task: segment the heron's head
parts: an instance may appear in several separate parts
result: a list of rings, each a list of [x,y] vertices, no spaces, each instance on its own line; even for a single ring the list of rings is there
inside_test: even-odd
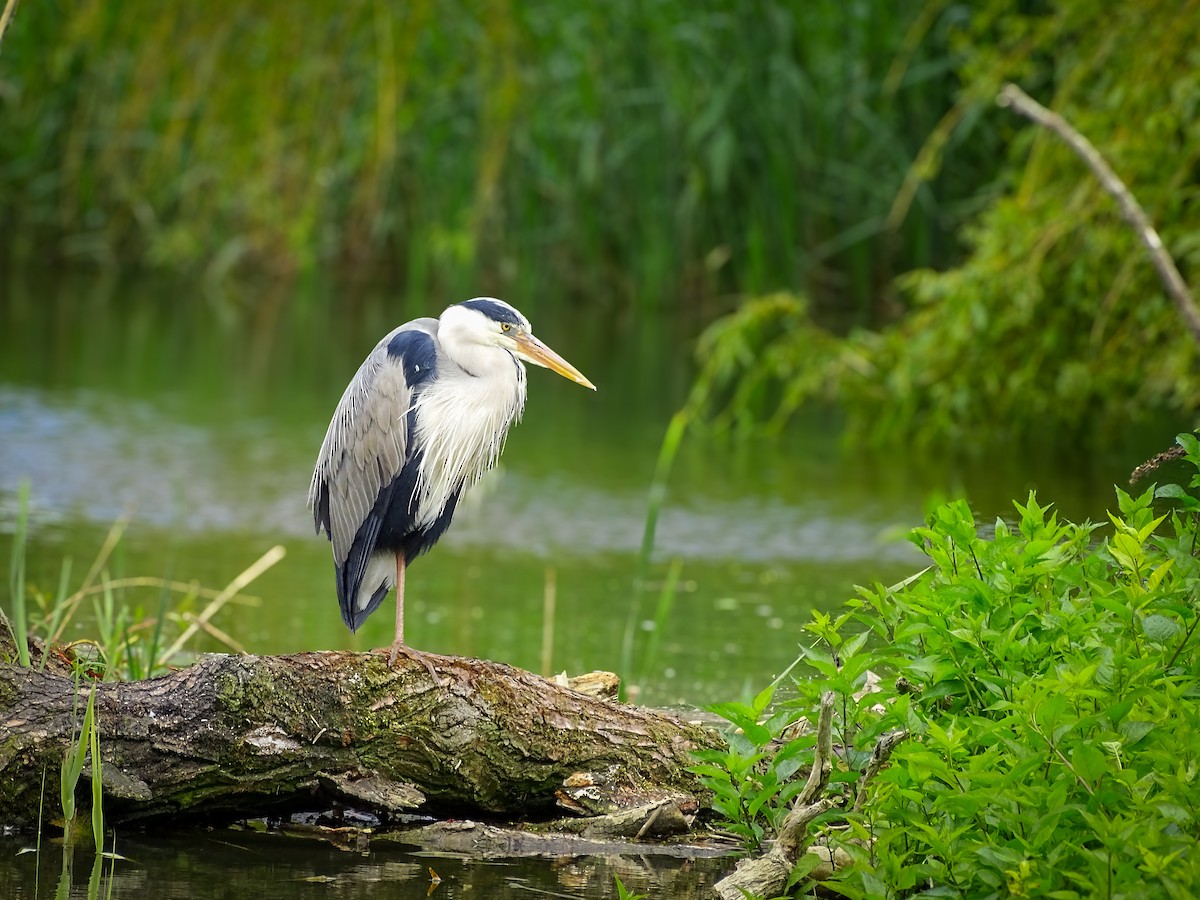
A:
[[[445,344],[455,343],[469,347],[504,349],[519,359],[551,370],[594,391],[596,387],[573,366],[534,335],[528,319],[511,305],[495,298],[474,298],[446,309],[440,318],[439,335]]]

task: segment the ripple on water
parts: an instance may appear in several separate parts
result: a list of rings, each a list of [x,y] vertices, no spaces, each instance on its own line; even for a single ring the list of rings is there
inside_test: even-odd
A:
[[[293,537],[311,535],[311,516],[304,507],[311,462],[319,436],[306,448],[292,434],[260,421],[242,421],[217,428],[181,422],[151,404],[87,390],[58,393],[0,385],[0,491],[10,502],[20,480],[27,477],[33,485],[35,521],[49,523],[74,519],[105,524],[132,509],[139,522],[197,532],[255,531]],[[895,522],[884,508],[837,509],[827,500],[788,504],[772,496],[712,497],[689,487],[684,501],[667,503],[660,516],[655,545],[660,556],[710,560],[851,562],[864,559],[906,561],[916,558],[908,544],[881,543],[878,536]],[[459,547],[514,548],[535,556],[637,552],[644,524],[646,484],[599,488],[565,467],[541,476],[502,465],[467,496],[445,541]]]

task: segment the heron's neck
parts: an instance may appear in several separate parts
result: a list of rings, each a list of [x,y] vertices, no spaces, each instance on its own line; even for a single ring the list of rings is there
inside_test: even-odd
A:
[[[516,379],[515,369],[516,359],[511,353],[500,347],[473,345],[464,345],[457,341],[444,341],[443,348],[455,365],[468,374],[477,378],[510,382]]]

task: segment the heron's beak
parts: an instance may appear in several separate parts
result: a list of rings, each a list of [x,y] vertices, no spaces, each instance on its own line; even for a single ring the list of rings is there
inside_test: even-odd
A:
[[[517,354],[523,359],[533,364],[548,368],[561,375],[592,390],[596,390],[595,386],[586,377],[567,361],[532,334],[525,332],[519,332],[514,337],[517,348]]]

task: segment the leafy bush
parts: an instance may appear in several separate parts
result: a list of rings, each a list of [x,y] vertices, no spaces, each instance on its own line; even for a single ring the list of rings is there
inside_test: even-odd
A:
[[[784,421],[801,403],[831,398],[846,410],[851,440],[884,447],[901,440],[959,446],[1055,434],[1117,433],[1159,414],[1188,418],[1200,411],[1200,349],[1168,299],[1148,257],[1108,194],[1059,138],[1011,114],[997,120],[1010,140],[1004,194],[961,233],[970,252],[966,263],[946,271],[914,270],[897,282],[910,303],[905,315],[885,330],[837,337],[817,326],[801,298],[771,297],[755,300],[711,330],[700,350],[710,393],[733,426]],[[1196,163],[1200,131],[1200,2],[1103,5],[1084,0],[1032,6],[1033,14],[1017,14],[1007,0],[993,0],[961,35],[971,51],[962,54],[963,108],[991,108],[1003,81],[1018,80],[1036,97],[1064,114],[1098,149],[1139,200],[1183,273],[1195,272],[1200,261],[1200,180]]]
[[[806,628],[818,641],[802,658],[818,679],[796,681],[801,695],[787,708],[808,709],[821,691],[834,689],[842,696],[843,779],[855,781],[879,735],[904,728],[913,736],[893,753],[891,764],[868,785],[863,812],[845,812],[846,829],[826,834],[856,860],[827,885],[847,897],[881,897],[915,893],[968,896],[1189,897],[1200,895],[1200,494],[1200,475],[1194,474],[1187,489],[1171,484],[1135,497],[1117,490],[1119,510],[1103,538],[1099,525],[1062,522],[1032,494],[1012,522],[999,521],[985,534],[963,500],[941,506],[911,538],[931,559],[930,569],[899,586],[864,588],[837,619],[819,613]],[[1200,473],[1200,441],[1181,434],[1187,462]],[[868,666],[896,681],[864,693]],[[1155,495],[1172,508],[1156,512]]]
[[[709,708],[735,726],[727,736],[727,749],[697,751],[699,764],[690,768],[712,794],[711,806],[722,818],[723,827],[741,838],[750,849],[760,849],[765,836],[776,833],[787,810],[787,805],[804,784],[792,778],[806,757],[811,758],[815,733],[780,742],[799,716],[794,709],[785,707],[764,720],[764,715],[776,688],[770,685],[750,703],[728,702],[713,705]]]

